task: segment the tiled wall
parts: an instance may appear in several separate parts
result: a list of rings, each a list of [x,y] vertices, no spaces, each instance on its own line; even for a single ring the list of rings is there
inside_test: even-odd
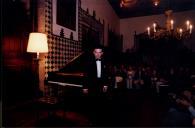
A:
[[[47,55],[46,57],[45,55],[45,76],[47,79],[47,73],[50,72],[57,71],[63,67],[72,59],[80,53],[81,53],[81,42],[58,36],[52,34],[52,0],[45,0],[45,32],[47,33],[48,37],[48,43],[49,51]]]
[[[57,71],[63,67],[64,67],[67,62],[68,62],[76,56],[81,52],[81,43],[77,41],[75,41],[52,35],[48,35],[48,43],[49,50],[48,54],[45,59],[46,59],[45,64],[46,62],[46,72]]]
[[[78,41],[77,41],[59,36],[53,35],[52,32],[52,0],[45,0],[45,32],[47,33],[48,37],[48,43],[49,51],[47,55],[45,57],[45,76],[46,80],[48,76],[47,73],[50,72],[57,71],[62,68],[70,61],[75,57],[79,55],[82,51],[81,45],[82,33],[82,24],[86,24],[84,20],[88,16],[91,21],[94,21],[89,23],[92,23],[97,27],[93,27],[97,29],[99,29],[102,33],[103,31],[103,25],[97,20],[93,17],[88,15],[85,14],[87,13],[83,13],[84,9],[83,11],[80,6],[80,2],[79,1],[78,22],[78,27],[79,25],[78,32]],[[90,20],[86,21],[89,22],[89,21]]]

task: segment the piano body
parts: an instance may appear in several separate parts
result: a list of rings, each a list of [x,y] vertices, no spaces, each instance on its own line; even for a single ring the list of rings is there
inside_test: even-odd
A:
[[[71,94],[71,97],[75,97],[79,95],[81,95],[81,93],[85,78],[84,68],[85,62],[85,60],[87,53],[83,52],[67,64],[66,64],[64,68],[60,69],[59,71],[53,72],[48,72],[48,77],[46,81],[47,89],[46,93],[51,96],[66,97],[70,97]]]

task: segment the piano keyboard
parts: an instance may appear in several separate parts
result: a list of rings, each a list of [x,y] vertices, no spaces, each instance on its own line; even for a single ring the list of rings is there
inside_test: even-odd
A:
[[[53,81],[48,81],[48,83],[52,84],[56,84],[62,86],[70,86],[79,87],[83,87],[83,85],[75,84],[66,83]]]

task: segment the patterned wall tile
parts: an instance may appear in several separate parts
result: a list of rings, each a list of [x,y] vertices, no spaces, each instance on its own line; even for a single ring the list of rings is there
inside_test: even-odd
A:
[[[81,9],[81,1],[79,0],[78,22],[78,41],[73,40],[66,38],[54,35],[53,36],[52,29],[52,1],[54,0],[45,0],[45,32],[48,36],[48,43],[49,51],[47,55],[46,57],[45,55],[45,77],[47,80],[48,74],[48,72],[52,72],[57,71],[62,68],[69,62],[74,58],[79,55],[82,51],[82,43],[81,45],[82,37],[82,25],[85,25],[93,27],[91,28],[93,29],[103,32],[104,29],[102,24],[97,20],[96,20],[86,12],[85,11]]]
[[[52,33],[52,0],[45,0],[45,32],[47,33],[48,37],[48,43],[49,51],[47,55],[46,57],[45,55],[45,77],[47,80],[48,74],[47,76],[48,72],[50,72],[57,71],[65,66],[68,62],[81,53],[81,43],[80,39],[79,41],[72,40],[54,35]],[[81,33],[80,31],[79,33]]]

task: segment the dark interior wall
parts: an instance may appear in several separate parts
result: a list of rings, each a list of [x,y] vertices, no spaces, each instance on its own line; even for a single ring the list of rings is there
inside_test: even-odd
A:
[[[108,47],[109,47],[115,51],[122,52],[123,48],[123,39],[122,35],[120,35],[113,31],[112,30],[108,30]]]
[[[138,34],[140,35],[135,35],[136,50],[138,61],[139,59],[141,64],[142,63],[149,65],[153,65],[157,66],[161,68],[180,67],[180,66],[184,67],[193,68],[195,63],[194,59],[195,55],[191,48],[187,47],[185,43],[185,41],[189,41],[191,39],[180,39],[173,37],[169,36],[165,38],[153,39],[148,38],[148,37],[143,34]]]
[[[26,99],[32,98],[34,94],[33,91],[33,67],[31,57],[31,55],[26,52],[28,37],[29,32],[32,31],[32,20],[31,13],[28,13],[28,10],[26,10],[25,3],[19,0],[14,1],[12,0],[6,0],[2,1],[2,35],[2,62],[1,60],[2,66],[2,70],[3,76],[2,74],[3,92],[2,90],[3,96],[4,105],[9,105],[17,102]]]

